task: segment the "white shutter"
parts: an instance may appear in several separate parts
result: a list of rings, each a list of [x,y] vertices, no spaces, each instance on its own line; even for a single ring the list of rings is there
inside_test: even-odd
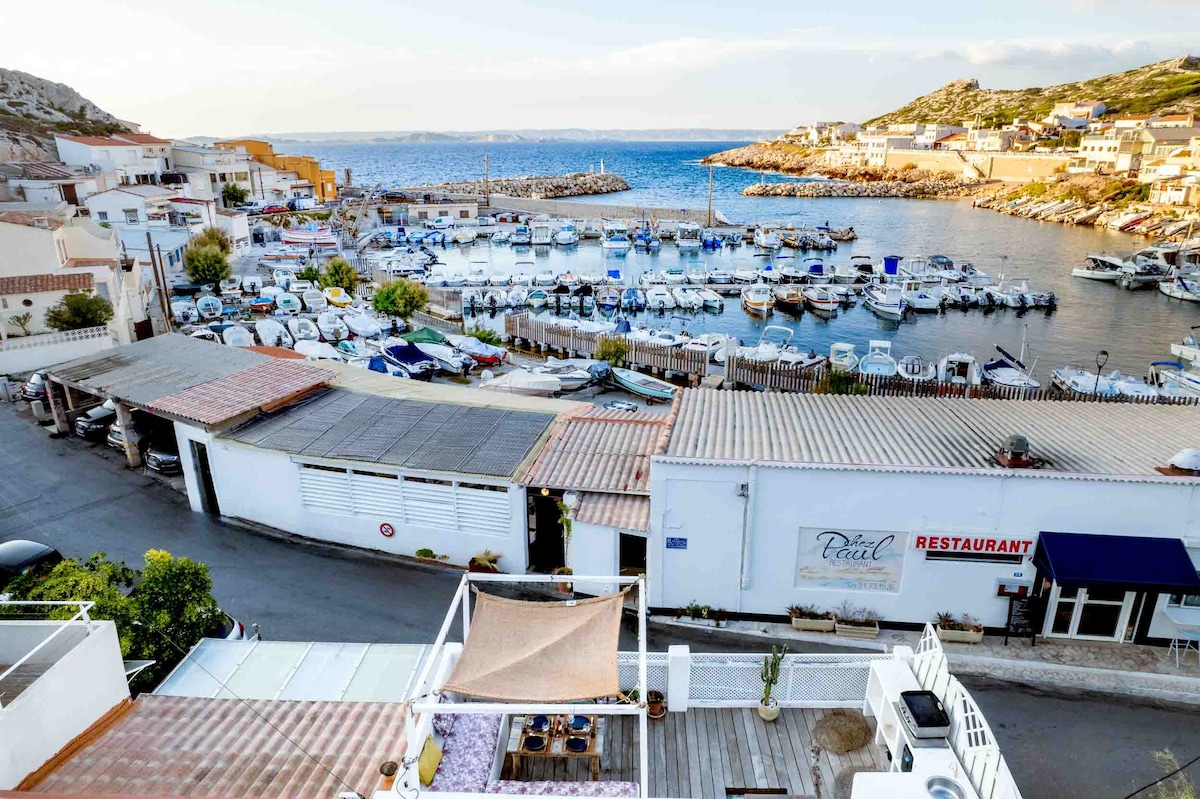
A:
[[[443,529],[455,529],[454,488],[450,485],[405,480],[402,487],[404,516],[406,524]]]
[[[354,511],[348,476],[346,470],[338,470],[305,464],[299,464],[300,493],[303,507],[310,510],[341,515],[353,515]]]
[[[464,488],[460,486],[456,490],[455,500],[457,511],[458,527],[463,532],[475,534],[507,537],[510,531],[510,512],[508,492]]]
[[[399,477],[390,477],[354,471],[349,475],[353,498],[353,511],[357,514],[363,514],[375,516],[394,517],[402,514],[402,502]]]

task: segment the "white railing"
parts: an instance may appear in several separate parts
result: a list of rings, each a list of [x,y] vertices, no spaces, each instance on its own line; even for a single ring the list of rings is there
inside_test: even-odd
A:
[[[10,338],[0,345],[0,352],[4,352],[52,346],[62,344],[108,338],[111,335],[107,326],[99,326],[74,330]]]
[[[935,629],[927,624],[915,652],[913,669],[922,688],[936,694],[942,702],[951,721],[949,740],[951,746],[981,799],[1021,799],[1021,795],[982,712],[968,691],[949,671],[946,657]]]
[[[883,653],[866,654],[793,654],[785,656],[780,668],[780,678],[772,696],[784,707],[839,708],[860,708],[865,697],[871,661],[893,657]],[[750,707],[758,705],[763,693],[762,670],[763,654],[691,654],[688,705],[696,707]]]
[[[647,670],[647,690],[667,691],[668,679],[668,654],[663,652],[648,652],[646,656]],[[638,652],[618,652],[618,667],[619,683],[622,691],[626,691],[638,685]]]
[[[49,610],[55,607],[78,607],[77,612],[69,618],[61,621],[53,632],[9,666],[0,676],[0,685],[3,685],[5,679],[14,673],[34,656],[73,624],[81,621],[85,623],[91,622],[88,611],[94,606],[94,602],[55,601],[56,602],[36,601],[8,602],[0,602],[0,613],[11,607],[40,607]],[[0,615],[0,621],[5,620]]]

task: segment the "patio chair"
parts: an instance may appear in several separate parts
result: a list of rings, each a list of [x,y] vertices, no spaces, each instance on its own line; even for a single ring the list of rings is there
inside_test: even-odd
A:
[[[1198,664],[1200,666],[1200,631],[1188,629],[1177,629],[1168,649],[1168,656],[1174,655],[1177,668],[1179,667],[1180,655],[1190,651],[1197,652]]]

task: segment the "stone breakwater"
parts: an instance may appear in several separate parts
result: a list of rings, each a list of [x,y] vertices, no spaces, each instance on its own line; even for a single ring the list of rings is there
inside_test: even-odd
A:
[[[960,198],[972,194],[976,184],[951,178],[926,178],[915,181],[883,181],[855,182],[836,180],[753,184],[742,191],[745,196],[801,197],[808,198],[835,197],[907,198]]]
[[[450,193],[483,195],[489,191],[494,195],[538,199],[545,199],[602,194],[629,190],[629,185],[621,176],[610,173],[571,173],[557,176],[525,176],[490,180],[486,186],[483,180],[450,182],[426,186],[422,188]]]

